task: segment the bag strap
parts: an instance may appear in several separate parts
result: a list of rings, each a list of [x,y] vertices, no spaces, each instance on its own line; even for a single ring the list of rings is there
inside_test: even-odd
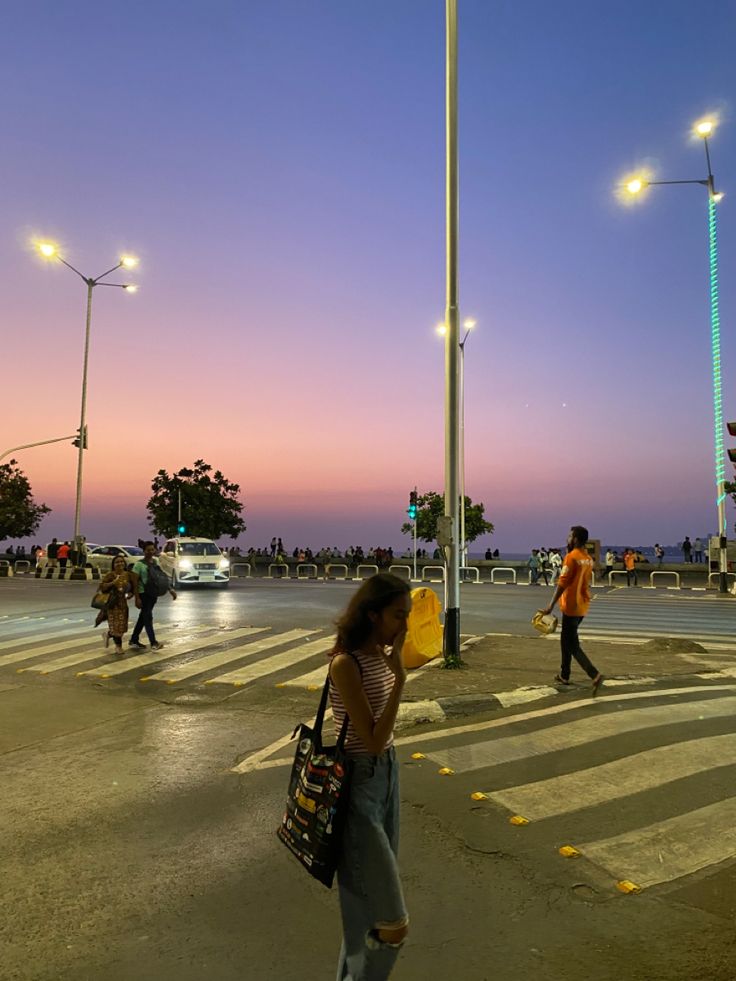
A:
[[[323,749],[322,736],[322,730],[329,692],[330,680],[329,666],[315,720],[314,729],[315,741],[320,751]],[[345,715],[338,737],[336,745],[338,749],[343,751],[349,723],[349,716],[346,710]],[[352,652],[350,654],[353,658],[357,666],[362,678],[362,668],[359,661]]]

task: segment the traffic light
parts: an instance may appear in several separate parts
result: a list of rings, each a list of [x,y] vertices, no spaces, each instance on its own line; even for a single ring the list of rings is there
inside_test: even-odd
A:
[[[736,437],[736,422],[728,422],[727,427],[729,435]],[[728,448],[728,455],[729,459],[736,467],[736,449],[732,448]]]
[[[418,513],[418,499],[417,490],[410,491],[409,505],[407,513],[411,521],[416,521]]]
[[[177,526],[177,534],[180,536],[184,536],[186,533],[186,526],[183,522],[179,522]]]
[[[77,448],[81,447],[80,446],[80,441],[81,441],[83,449],[87,449],[88,445],[88,438],[87,440],[88,433],[87,426],[85,423],[84,430],[83,440],[81,436],[82,431],[80,426],[77,430],[77,437],[73,440],[72,445]]]

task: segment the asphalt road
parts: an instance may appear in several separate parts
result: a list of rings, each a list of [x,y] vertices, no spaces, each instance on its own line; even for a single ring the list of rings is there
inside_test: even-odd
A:
[[[346,583],[237,582],[227,591],[184,592],[175,604],[165,597],[155,610],[165,651],[117,658],[105,652],[91,627],[90,584],[0,580],[0,873],[3,889],[0,948],[3,981],[194,981],[208,976],[218,981],[332,978],[340,933],[335,896],[309,880],[275,839],[292,750],[286,733],[312,713],[335,616],[355,587]],[[460,977],[473,981],[569,981],[733,980],[734,855],[735,684],[691,681],[681,689],[621,684],[595,699],[546,699],[534,705],[411,730],[398,739],[403,778],[403,867],[413,927],[395,978],[405,981]],[[713,596],[616,591],[597,594],[587,625],[601,634],[684,630],[710,639],[733,635],[734,606]],[[464,633],[525,632],[547,589],[464,586]],[[628,879],[641,891],[627,896],[616,885]],[[558,854],[564,844],[577,850],[575,859]],[[529,824],[508,823],[518,813]]]

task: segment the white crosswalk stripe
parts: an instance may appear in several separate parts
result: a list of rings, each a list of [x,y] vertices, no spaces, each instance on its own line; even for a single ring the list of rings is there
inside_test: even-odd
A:
[[[251,683],[263,675],[265,669],[266,673],[270,674],[316,655],[323,654],[330,648],[330,638],[324,638],[270,657],[266,665],[261,662],[244,666],[226,674],[208,680],[207,684],[221,683],[230,684],[241,687]],[[321,669],[323,684],[326,674],[326,664]]]
[[[645,889],[705,870],[711,870],[736,857],[736,804],[732,773],[736,756],[736,687],[731,684],[607,695],[596,700],[549,707],[493,720],[398,738],[399,751],[414,743],[426,758],[468,783],[477,798],[524,825],[537,826],[541,846],[556,850],[565,842],[589,863],[610,878],[612,887]]]
[[[229,642],[242,637],[261,632],[268,628],[248,626],[240,629],[215,632],[212,627],[202,627],[202,631],[211,631],[211,637],[188,640],[180,644],[175,640],[168,643],[163,653],[152,654],[150,651],[144,654],[124,658],[115,663],[106,663],[95,668],[78,673],[78,677],[89,676],[104,678],[116,677],[135,670],[146,669],[154,664],[169,660],[176,656],[193,651],[224,640]]]
[[[256,653],[260,653],[272,647],[276,647],[307,636],[315,631],[306,629],[295,629],[281,634],[275,634],[242,646],[235,646],[223,652],[219,652],[187,662],[186,664],[168,669],[141,680],[145,681],[150,680],[163,681],[170,684],[200,675],[212,669]],[[267,671],[266,664],[255,667],[258,676]],[[213,680],[226,681],[230,676],[225,675]],[[293,656],[290,650],[284,657]],[[272,663],[275,658],[269,658],[268,664]]]

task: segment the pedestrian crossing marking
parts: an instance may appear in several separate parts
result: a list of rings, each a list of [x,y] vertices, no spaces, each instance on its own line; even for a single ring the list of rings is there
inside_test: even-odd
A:
[[[281,634],[271,635],[266,638],[258,640],[240,647],[235,647],[193,660],[183,665],[167,669],[152,676],[141,678],[141,681],[157,680],[171,684],[194,677],[214,668],[279,645],[287,643],[315,633],[315,629],[295,629]],[[259,662],[258,672],[259,676],[263,674],[263,666]],[[292,651],[286,652],[291,657]],[[274,658],[269,658],[269,665]]]
[[[732,797],[687,813],[641,828],[612,837],[575,846],[584,856],[617,878],[625,875],[625,880],[635,883],[642,889],[691,874],[699,870],[733,858],[736,853],[736,798]]]
[[[158,653],[153,656],[149,653],[138,655],[113,662],[104,664],[88,670],[76,673],[78,677],[88,676],[106,679],[139,669],[148,667],[154,664],[191,651],[219,643],[223,638],[230,640],[264,631],[269,628],[251,626],[234,630],[213,632],[211,637],[197,638],[181,643],[175,640],[164,649],[166,653]],[[213,628],[201,627],[202,632]]]
[[[208,680],[205,684],[232,684],[238,687],[242,687],[253,682],[266,674],[271,674],[315,655],[329,651],[332,643],[332,638],[328,636],[270,657],[266,663],[261,661],[243,666],[228,673]],[[326,675],[327,665],[325,664],[320,670],[323,685]],[[314,634],[315,630],[299,632],[293,630],[290,634]],[[278,635],[286,641],[288,635]]]
[[[310,690],[314,690],[323,686],[327,673],[327,662],[325,664],[310,672],[292,679],[287,680],[279,683],[276,687],[296,687]],[[328,637],[321,641],[319,647],[315,649],[314,653],[323,653],[328,654],[333,644],[332,640]]]
[[[0,656],[0,667],[33,659],[37,657],[62,651],[95,649],[99,652],[102,645],[99,637],[90,637],[86,630],[83,635],[70,636],[68,639],[39,647],[29,648]],[[89,638],[85,640],[81,638]]]
[[[431,759],[458,772],[466,772],[574,748],[596,740],[636,731],[684,722],[695,722],[733,714],[736,710],[736,695],[717,699],[707,699],[646,707],[640,706],[614,713],[598,714],[558,726],[520,735],[504,737],[490,742],[473,743],[428,753]]]
[[[86,622],[81,620],[75,623],[60,627],[56,626],[44,625],[43,629],[37,629],[28,632],[13,639],[5,640],[0,642],[0,650],[5,650],[25,644],[32,643],[38,639],[43,640],[51,637],[69,635],[80,632],[79,622]]]
[[[102,644],[104,633],[97,635],[96,641],[75,645],[75,650],[64,657],[18,669],[18,673],[31,672],[46,675],[68,667],[94,660],[114,654],[114,649],[111,641],[109,647],[105,649]],[[194,629],[194,633],[202,633],[205,628],[199,627]],[[174,653],[180,653],[182,649],[178,648]],[[197,644],[202,642],[198,639]]]
[[[593,767],[499,791],[485,791],[487,797],[512,811],[523,813],[534,821],[571,813],[575,811],[620,799],[644,791],[658,788],[682,778],[730,765],[736,756],[736,734],[730,734],[701,738],[659,747]]]

